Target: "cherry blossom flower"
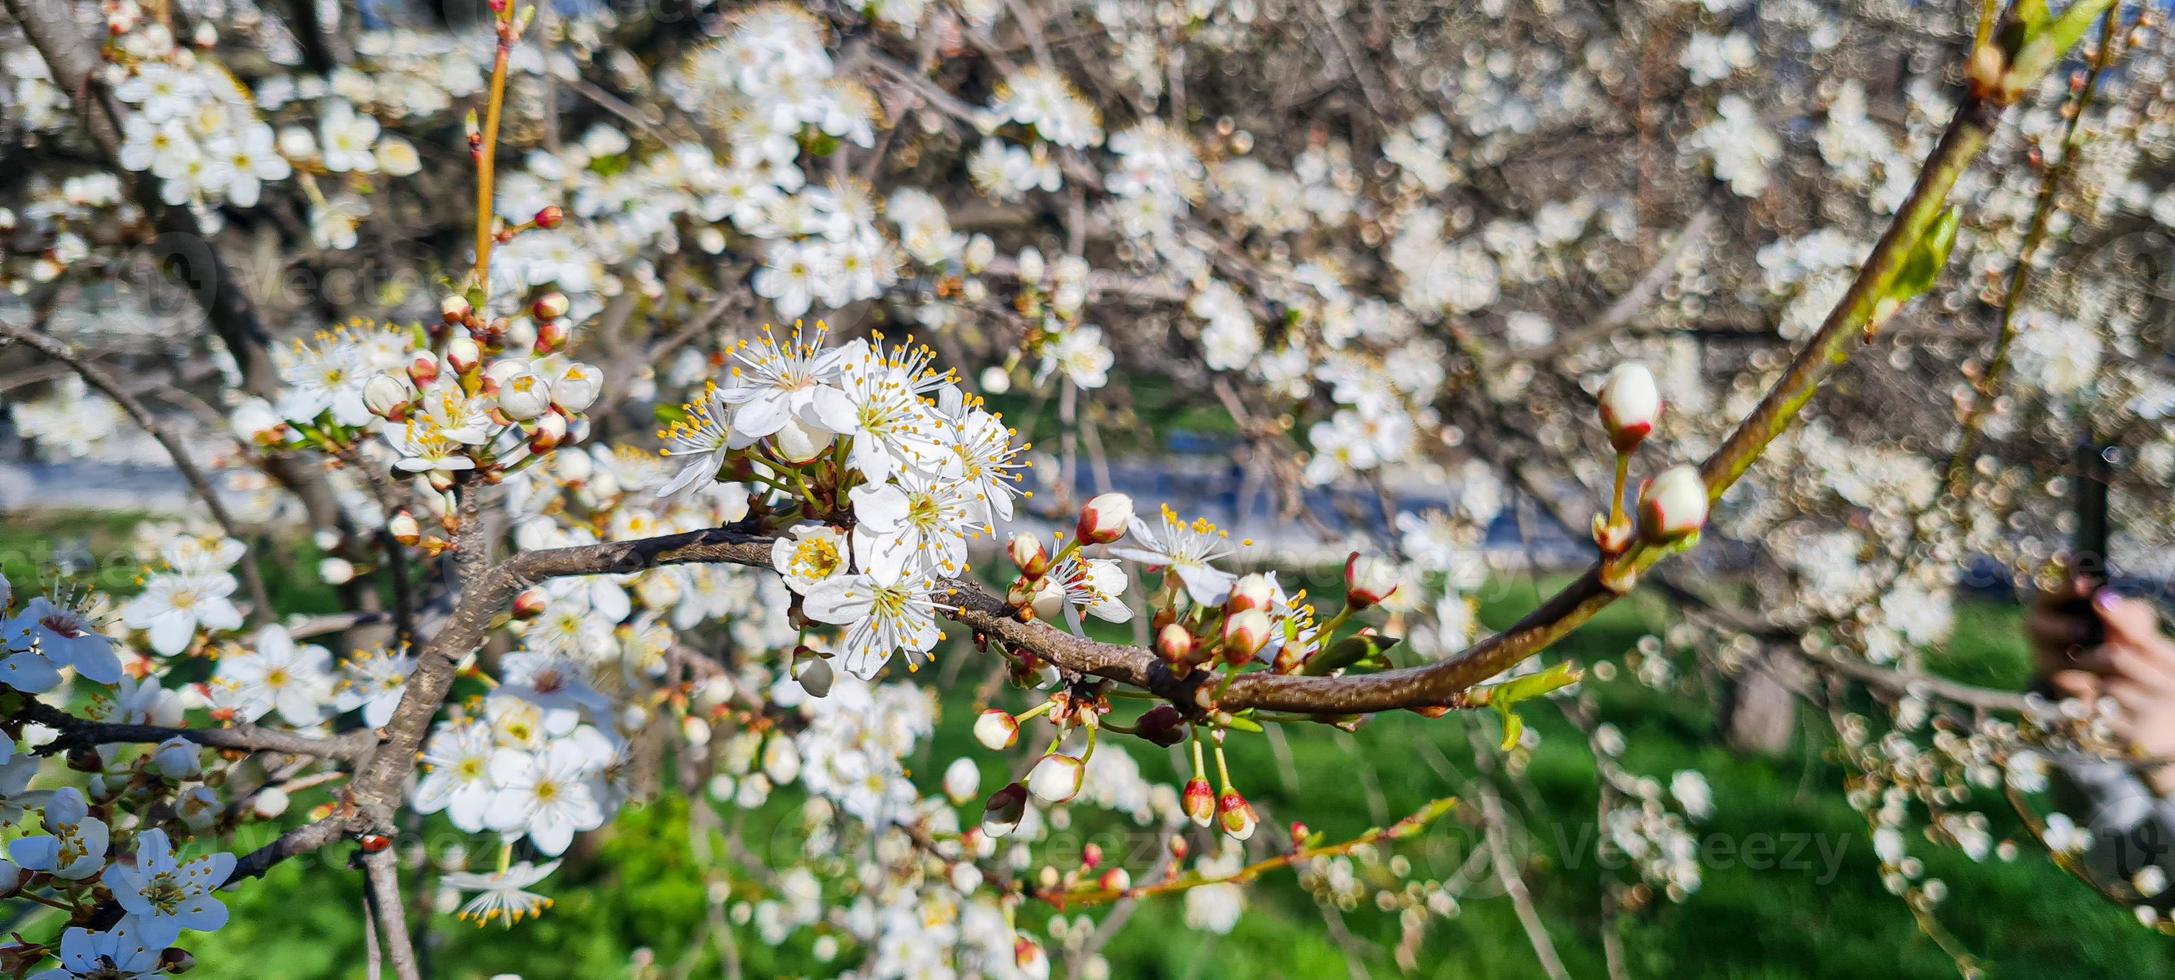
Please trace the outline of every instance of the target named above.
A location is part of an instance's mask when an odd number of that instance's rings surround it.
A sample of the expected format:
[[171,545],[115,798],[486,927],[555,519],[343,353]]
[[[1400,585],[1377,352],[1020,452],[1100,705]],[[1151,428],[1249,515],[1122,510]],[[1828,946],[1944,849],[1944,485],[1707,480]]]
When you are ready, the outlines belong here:
[[918,668],[941,635],[933,616],[938,607],[932,595],[935,583],[924,573],[902,571],[891,578],[862,573],[838,576],[820,583],[807,594],[803,611],[813,620],[848,627],[841,648],[844,670],[860,678],[870,679],[887,664],[894,653],[904,652],[910,667]]
[[238,629],[243,623],[241,612],[229,598],[239,584],[233,576],[222,572],[214,574],[170,572],[152,575],[146,582],[143,591],[121,608],[122,620],[129,628],[148,630],[153,651],[170,657],[186,650],[200,630],[221,631]]
[[1205,520],[1185,522],[1170,508],[1164,507],[1158,525],[1151,525],[1136,515],[1129,521],[1129,543],[1111,546],[1109,553],[1113,556],[1165,569],[1176,574],[1193,600],[1203,605],[1219,605],[1228,595],[1238,576],[1214,567],[1211,563],[1232,554],[1228,534]]
[[184,863],[176,861],[165,830],[151,829],[137,835],[134,861],[118,861],[106,869],[102,881],[127,914],[121,922],[147,945],[159,949],[172,944],[183,930],[214,931],[225,925],[229,911],[211,893],[226,883],[236,863],[232,853],[207,854]]

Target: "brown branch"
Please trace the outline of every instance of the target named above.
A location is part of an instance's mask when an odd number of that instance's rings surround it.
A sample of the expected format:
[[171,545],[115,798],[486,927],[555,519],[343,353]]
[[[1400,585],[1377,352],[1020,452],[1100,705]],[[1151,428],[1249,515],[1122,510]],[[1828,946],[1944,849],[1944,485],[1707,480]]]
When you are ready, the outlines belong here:
[[399,888],[397,858],[394,850],[388,848],[364,855],[362,862],[366,878],[369,898],[384,937],[386,958],[391,963],[393,974],[401,980],[420,980],[421,974],[415,948],[411,938]]
[[[21,343],[65,364],[86,382],[117,403],[137,425],[151,435],[168,454],[178,471],[205,505],[226,536],[238,542],[246,540],[236,520],[177,435],[153,418],[145,406],[110,376],[53,337],[0,321],[0,336]],[[261,624],[270,620],[274,610],[254,557],[246,557],[237,564],[253,605],[251,621]]]

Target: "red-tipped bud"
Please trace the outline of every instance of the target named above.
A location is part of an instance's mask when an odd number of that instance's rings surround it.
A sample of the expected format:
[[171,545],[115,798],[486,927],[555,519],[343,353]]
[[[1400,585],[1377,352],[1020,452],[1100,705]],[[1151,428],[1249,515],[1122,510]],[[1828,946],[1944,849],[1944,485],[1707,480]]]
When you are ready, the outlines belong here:
[[458,374],[466,375],[477,368],[481,359],[481,351],[475,340],[465,336],[457,336],[448,342],[445,354],[447,365]]
[[1233,790],[1224,792],[1217,801],[1217,811],[1223,831],[1235,839],[1242,841],[1249,839],[1257,824],[1257,818],[1252,808],[1242,795]]
[[1289,827],[1289,839],[1294,849],[1303,849],[1310,834],[1310,830],[1307,825],[1299,821],[1293,821]]
[[390,836],[378,834],[364,834],[359,839],[360,846],[365,853],[378,853],[386,850],[393,844]]
[[1050,973],[1051,965],[1046,953],[1039,944],[1025,937],[1017,937],[1015,941],[1015,966],[1019,973],[1030,980],[1046,980]]
[[1157,632],[1155,646],[1158,655],[1168,663],[1176,664],[1185,662],[1194,649],[1195,643],[1193,636],[1184,626],[1174,622],[1166,624]]
[[1099,843],[1089,842],[1082,847],[1082,867],[1092,870],[1102,864],[1103,851]]
[[1143,714],[1136,723],[1135,732],[1140,737],[1162,747],[1169,747],[1177,744],[1184,739],[1184,718],[1173,705],[1165,704],[1158,706]]
[[570,301],[564,293],[555,290],[547,292],[535,300],[531,306],[532,315],[541,320],[552,320],[565,316],[570,308]]
[[1665,543],[1681,539],[1699,530],[1706,520],[1708,508],[1708,489],[1698,470],[1690,465],[1678,465],[1665,471],[1648,481],[1641,491],[1639,502],[1639,521],[1641,536],[1652,542]]
[[1600,418],[1614,448],[1620,453],[1632,451],[1658,424],[1663,406],[1654,378],[1645,366],[1636,362],[1627,362],[1617,366],[1607,377],[1598,395]]
[[1060,753],[1043,756],[1028,776],[1028,787],[1035,797],[1046,804],[1055,805],[1068,802],[1078,795],[1084,783],[1085,767],[1082,759]]
[[464,296],[456,294],[449,294],[441,300],[441,316],[447,324],[458,324],[466,320],[474,311],[470,303]]
[[1120,893],[1128,891],[1132,885],[1129,873],[1125,869],[1118,867],[1113,867],[1103,872],[1097,879],[1097,886],[1105,892]]
[[1013,534],[1007,546],[1007,554],[1023,576],[1029,579],[1040,579],[1050,568],[1050,558],[1046,547],[1038,535],[1026,534]]
[[1190,852],[1190,846],[1183,835],[1173,834],[1169,837],[1168,850],[1174,862],[1183,862]]
[[1237,579],[1224,606],[1227,616],[1251,610],[1265,610],[1271,607],[1275,593],[1275,585],[1268,575],[1261,573],[1252,573]]
[[547,595],[545,591],[539,588],[532,588],[523,591],[515,597],[512,606],[512,617],[517,620],[530,620],[542,615],[546,607]]
[[1242,666],[1252,661],[1254,657],[1267,643],[1274,627],[1267,614],[1259,609],[1251,609],[1225,619],[1222,631],[1223,642],[1222,655],[1227,663]]
[[568,433],[568,426],[566,418],[555,410],[540,416],[536,421],[536,428],[530,439],[529,446],[532,452],[541,454],[550,451],[563,443]]
[[1127,494],[1113,492],[1102,494],[1091,499],[1082,509],[1076,529],[1076,539],[1084,543],[1111,543],[1123,536],[1134,513],[1134,502]]
[[400,421],[406,416],[406,412],[416,393],[414,386],[404,376],[391,372],[381,372],[371,377],[365,384],[362,397],[367,410],[372,414],[389,421]]
[[533,343],[534,350],[538,355],[548,354],[561,350],[566,346],[570,337],[570,328],[564,320],[548,319],[537,322],[535,327],[536,337]]
[[1007,837],[1017,826],[1024,814],[1029,792],[1023,784],[1015,782],[1000,789],[986,801],[981,826],[983,833],[993,838]]
[[418,388],[427,388],[440,376],[441,363],[438,357],[428,351],[420,351],[410,361],[407,372],[410,379]]
[[1002,751],[1010,748],[1017,742],[1019,731],[1018,721],[1013,715],[1001,709],[992,708],[981,713],[973,727],[974,736],[984,747],[992,751]]
[[565,216],[564,209],[556,205],[547,205],[539,210],[535,215],[533,220],[537,227],[548,230],[557,228],[563,223]]
[[1353,609],[1364,609],[1378,604],[1389,598],[1399,588],[1399,574],[1394,564],[1382,558],[1372,556],[1364,557],[1356,550],[1348,558],[1344,572],[1347,602]]
[[1217,805],[1216,796],[1208,782],[1203,778],[1195,777],[1187,782],[1183,789],[1181,799],[1183,812],[1198,826],[1208,828],[1215,818]]

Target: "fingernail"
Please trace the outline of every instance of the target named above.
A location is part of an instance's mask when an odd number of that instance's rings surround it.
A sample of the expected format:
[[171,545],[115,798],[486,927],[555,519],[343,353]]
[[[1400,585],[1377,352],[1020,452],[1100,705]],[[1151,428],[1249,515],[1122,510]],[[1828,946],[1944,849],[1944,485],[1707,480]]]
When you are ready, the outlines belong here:
[[2120,596],[2111,589],[2099,589],[2093,597],[2093,605],[2103,611],[2113,611],[2120,603]]

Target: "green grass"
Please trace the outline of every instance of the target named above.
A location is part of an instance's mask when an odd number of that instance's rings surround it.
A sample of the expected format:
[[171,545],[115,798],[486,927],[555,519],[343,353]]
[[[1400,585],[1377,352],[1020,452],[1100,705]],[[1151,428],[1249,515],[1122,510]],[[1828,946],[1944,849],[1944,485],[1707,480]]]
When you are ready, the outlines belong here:
[[[1629,767],[1664,780],[1677,769],[1698,768],[1711,780],[1717,813],[1700,830],[1713,842],[1773,841],[1783,850],[1805,841],[1798,866],[1755,870],[1738,861],[1706,861],[1703,886],[1680,904],[1657,903],[1617,921],[1631,975],[1735,978],[1954,977],[1952,961],[1918,931],[1902,903],[1882,890],[1862,821],[1841,799],[1841,772],[1825,753],[1824,721],[1807,715],[1806,738],[1782,758],[1740,757],[1719,746],[1710,692],[1695,678],[1663,691],[1619,679],[1595,685],[1603,716],[1626,734]],[[427,930],[434,976],[480,979],[503,971],[539,977],[716,975],[720,953],[704,941],[710,879],[728,881],[736,898],[760,894],[759,877],[729,865],[721,837],[709,836],[710,867],[697,866],[685,801],[667,797],[628,809],[612,827],[577,844],[577,858],[545,885],[559,904],[541,919],[512,929],[477,929],[434,914]],[[1482,714],[1435,719],[1402,713],[1380,716],[1355,737],[1309,727],[1288,732],[1289,771],[1265,738],[1233,738],[1232,770],[1265,817],[1259,840],[1275,840],[1293,818],[1340,840],[1456,790],[1455,775],[1473,771],[1466,725],[1493,726]],[[2175,944],[2139,929],[2125,910],[2105,904],[2026,846],[2014,863],[1975,863],[1954,852],[1922,847],[1932,873],[1951,888],[1940,921],[1998,977],[2175,977]],[[1542,704],[1524,712],[1543,739],[1524,770],[1532,790],[1507,793],[1529,832],[1516,848],[1556,949],[1575,977],[1604,975],[1598,896],[1612,875],[1593,860],[1594,764],[1573,728]],[[363,959],[358,880],[332,852],[293,862],[227,896],[234,921],[218,934],[188,937],[205,976],[356,977]],[[1290,873],[1276,873],[1253,888],[1238,929],[1221,938],[1185,930],[1177,897],[1146,903],[1107,950],[1115,977],[1345,976],[1347,951]],[[1532,952],[1507,900],[1474,895],[1453,920],[1432,919],[1416,962],[1421,976],[1538,976]],[[1955,644],[1933,662],[1940,671],[1975,683],[2020,685],[2029,673],[2013,609],[1973,605],[1960,617]],[[1604,613],[1549,654],[1586,662],[1618,658],[1665,615],[1658,604],[1634,599]],[[852,952],[829,964],[815,959],[807,932],[771,947],[747,927],[731,934],[746,975],[829,974],[854,964]],[[1424,877],[1445,877],[1481,844],[1469,802],[1421,837],[1398,845]],[[916,764],[917,778],[931,788],[945,761],[963,755],[979,759],[991,788],[1005,762],[973,746],[964,690],[954,692],[935,742]],[[1355,952],[1374,976],[1395,975],[1396,919],[1364,906],[1341,916]],[[794,842],[788,793],[759,812],[726,816],[753,846]],[[1492,593],[1482,619],[1501,627],[1537,599],[1530,585],[1505,585]],[[1163,750],[1126,742],[1148,779],[1183,779]],[[1122,855],[1132,830],[1082,811],[1080,828]],[[0,535],[0,567],[25,550],[19,527]],[[1995,817],[1997,835],[2015,831],[1996,797],[1975,801]],[[631,970],[638,949],[651,951],[657,972]],[[436,847],[454,838],[433,822],[425,839]],[[1049,912],[1030,905],[1022,917],[1039,927]],[[91,528],[91,536],[125,533],[125,523]]]

